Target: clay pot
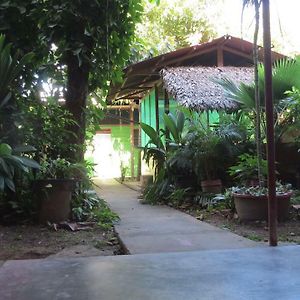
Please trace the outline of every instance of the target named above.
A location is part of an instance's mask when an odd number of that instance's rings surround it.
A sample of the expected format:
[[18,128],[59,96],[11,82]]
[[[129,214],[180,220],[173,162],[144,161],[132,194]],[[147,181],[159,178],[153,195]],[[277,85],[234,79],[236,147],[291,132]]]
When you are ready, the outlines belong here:
[[53,223],[58,223],[69,219],[71,214],[71,207],[72,193],[75,187],[76,180],[66,179],[49,179],[45,180],[37,180],[35,183],[35,188],[37,193],[39,197],[39,222],[42,223],[50,222]]
[[217,180],[209,180],[201,181],[201,187],[203,192],[212,193],[221,193],[222,191],[222,183],[220,179],[215,179]]
[[[256,196],[244,194],[233,194],[236,211],[239,217],[242,221],[255,220],[268,220],[268,199],[266,195],[260,196]],[[287,219],[289,210],[290,200],[292,193],[285,193],[287,194],[278,195],[276,196],[277,202],[277,208],[278,220],[281,221]]]

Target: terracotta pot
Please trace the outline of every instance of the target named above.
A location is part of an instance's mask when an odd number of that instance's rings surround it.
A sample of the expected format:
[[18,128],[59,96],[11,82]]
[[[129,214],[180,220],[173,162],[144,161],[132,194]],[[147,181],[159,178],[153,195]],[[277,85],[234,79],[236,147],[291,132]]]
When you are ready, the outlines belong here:
[[222,191],[222,183],[220,179],[215,179],[217,180],[209,180],[201,181],[201,187],[203,192],[212,193],[221,193]]
[[[255,196],[243,194],[233,194],[236,211],[240,219],[244,221],[251,220],[268,220],[268,199],[266,195],[260,196]],[[292,193],[288,193],[276,196],[277,202],[277,208],[278,220],[281,221],[287,219],[289,210],[290,200]]]
[[48,179],[46,180],[37,180],[35,183],[36,192],[38,193],[39,197],[39,222],[42,223],[50,222],[52,223],[56,223],[64,221],[70,218],[71,210],[71,205],[72,193],[74,189],[76,180],[64,179]]

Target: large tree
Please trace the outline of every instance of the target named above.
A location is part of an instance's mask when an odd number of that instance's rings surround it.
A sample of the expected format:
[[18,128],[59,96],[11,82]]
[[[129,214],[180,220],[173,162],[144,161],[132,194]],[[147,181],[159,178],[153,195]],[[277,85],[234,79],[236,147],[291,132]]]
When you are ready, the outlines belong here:
[[164,53],[194,44],[207,41],[216,35],[212,25],[209,21],[206,15],[206,10],[209,0],[196,0],[192,2],[177,0],[167,1],[169,0],[161,0],[159,5],[151,3],[147,0],[143,0],[144,11],[141,22],[137,27],[135,42],[132,48],[132,62],[134,62],[160,54]]
[[[73,128],[76,138],[75,142],[80,145],[84,143],[85,121],[85,111],[88,94],[97,88],[106,88],[111,80],[118,80],[121,76],[121,71],[130,53],[130,43],[133,37],[136,23],[139,19],[142,9],[141,0],[72,0],[8,0],[0,4],[0,32],[5,34],[8,40],[13,42],[17,49],[21,49],[24,53],[32,51],[36,54],[35,65],[35,71],[30,74],[39,76],[30,76],[39,80],[45,76],[58,76],[65,81],[65,94],[66,106],[73,115],[78,126]],[[77,158],[81,159],[83,155],[83,148]]]

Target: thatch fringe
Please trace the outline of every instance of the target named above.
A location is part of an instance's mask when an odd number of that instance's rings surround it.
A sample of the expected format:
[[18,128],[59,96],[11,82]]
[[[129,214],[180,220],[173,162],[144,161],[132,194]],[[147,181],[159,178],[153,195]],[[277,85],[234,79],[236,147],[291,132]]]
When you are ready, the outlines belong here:
[[200,110],[234,110],[238,108],[238,104],[225,96],[223,88],[217,81],[223,78],[227,78],[231,80],[235,83],[243,82],[247,84],[253,82],[254,78],[253,68],[239,67],[172,67],[161,70],[161,74],[163,81],[163,85],[171,96],[182,105],[189,108]]

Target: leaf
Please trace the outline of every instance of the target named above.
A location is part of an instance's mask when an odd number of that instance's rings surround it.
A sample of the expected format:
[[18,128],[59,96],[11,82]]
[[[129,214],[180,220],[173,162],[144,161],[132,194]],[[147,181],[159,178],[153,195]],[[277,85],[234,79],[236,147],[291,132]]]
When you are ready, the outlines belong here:
[[73,50],[73,54],[76,55],[78,55],[82,50],[82,48],[77,48],[79,49]]
[[15,186],[14,182],[10,179],[6,177],[4,178],[5,184],[11,191],[15,192]]
[[4,175],[8,176],[12,176],[11,172],[5,160],[1,157],[0,158],[0,172],[1,170],[3,174],[4,172]]
[[10,91],[3,99],[2,101],[1,99],[0,108],[1,108],[5,106],[8,102],[10,99],[12,95],[12,94]]
[[177,129],[176,122],[172,114],[171,113],[169,114],[164,114],[163,117],[165,124],[165,125],[170,132],[176,142],[179,140],[178,130]]
[[1,175],[0,176],[0,191],[4,191],[5,185],[4,177]]
[[79,54],[75,55],[77,56],[78,62],[79,67],[81,67],[82,63],[82,60]]
[[164,148],[164,147],[163,143],[161,139],[157,133],[152,127],[147,124],[143,123],[141,123],[141,127],[144,132],[149,136],[151,141],[150,142],[154,144],[158,147],[160,148]]
[[180,133],[182,133],[184,126],[185,120],[185,116],[183,112],[181,111],[179,111],[177,115],[177,128]]
[[23,165],[30,168],[36,169],[40,169],[40,165],[34,160],[26,157],[20,157],[21,160]]
[[20,145],[22,146],[18,146],[13,149],[13,152],[17,154],[24,153],[28,153],[37,151],[36,148],[30,145]]

